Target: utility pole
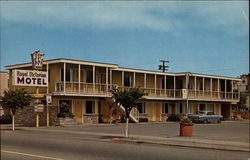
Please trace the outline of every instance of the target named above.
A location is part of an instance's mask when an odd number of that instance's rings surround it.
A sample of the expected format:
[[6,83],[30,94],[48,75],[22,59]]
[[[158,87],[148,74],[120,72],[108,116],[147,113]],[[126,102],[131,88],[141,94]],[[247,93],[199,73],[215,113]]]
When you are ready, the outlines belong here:
[[167,65],[165,65],[165,63],[169,63],[169,61],[165,60],[161,60],[159,61],[163,63],[162,64],[161,66],[160,64],[158,69],[164,71],[162,72],[168,71],[169,66]]

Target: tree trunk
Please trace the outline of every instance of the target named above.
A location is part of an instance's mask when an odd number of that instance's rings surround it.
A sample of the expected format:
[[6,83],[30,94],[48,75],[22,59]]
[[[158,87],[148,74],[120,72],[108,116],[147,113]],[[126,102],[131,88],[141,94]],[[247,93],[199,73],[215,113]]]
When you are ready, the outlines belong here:
[[128,126],[129,122],[129,118],[126,118],[126,123],[125,136],[127,139],[129,136]]
[[13,113],[12,118],[12,129],[14,132],[15,128],[15,115]]

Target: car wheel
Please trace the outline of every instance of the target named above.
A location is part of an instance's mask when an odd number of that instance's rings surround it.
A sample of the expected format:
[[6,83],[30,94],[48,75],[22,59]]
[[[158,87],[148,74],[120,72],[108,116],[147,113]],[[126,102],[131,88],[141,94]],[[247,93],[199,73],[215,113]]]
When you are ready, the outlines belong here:
[[221,123],[221,120],[218,120],[217,123]]
[[206,120],[204,120],[204,124],[207,124],[209,122]]

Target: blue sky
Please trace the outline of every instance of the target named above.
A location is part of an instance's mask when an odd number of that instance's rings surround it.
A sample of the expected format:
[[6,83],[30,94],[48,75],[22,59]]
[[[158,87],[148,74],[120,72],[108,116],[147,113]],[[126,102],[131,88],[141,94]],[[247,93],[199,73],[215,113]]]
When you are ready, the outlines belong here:
[[30,56],[31,51],[39,50],[46,55],[45,59],[62,58],[66,58],[119,64],[120,66],[125,67],[142,69],[157,70],[160,59],[165,59],[170,61],[169,66],[169,72],[193,72],[236,77],[244,73],[248,73],[249,63],[249,14],[248,1],[166,1],[160,1],[156,2],[150,1],[107,1],[103,2],[99,1],[58,1],[54,2],[48,1],[24,1],[20,2],[14,1],[1,1],[1,70],[5,70],[3,66],[31,61]]

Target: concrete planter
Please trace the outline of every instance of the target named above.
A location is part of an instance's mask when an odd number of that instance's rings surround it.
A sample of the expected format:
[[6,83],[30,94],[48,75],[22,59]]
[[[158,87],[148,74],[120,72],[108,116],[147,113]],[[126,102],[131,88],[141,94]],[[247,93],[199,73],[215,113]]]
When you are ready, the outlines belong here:
[[62,117],[57,118],[59,119],[59,125],[64,126],[65,125],[69,125],[76,124],[75,120],[73,119],[75,118],[67,117],[64,118]]
[[193,127],[193,123],[185,123],[181,122],[180,125],[180,136],[192,136]]

